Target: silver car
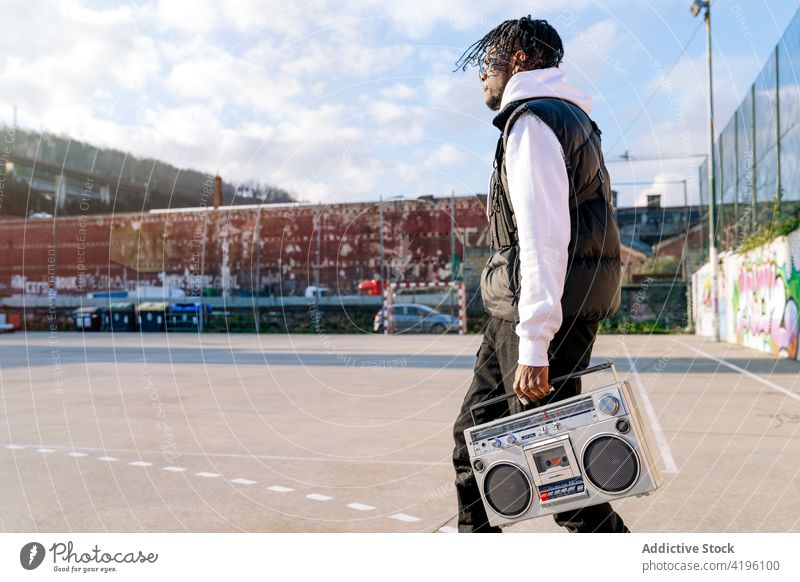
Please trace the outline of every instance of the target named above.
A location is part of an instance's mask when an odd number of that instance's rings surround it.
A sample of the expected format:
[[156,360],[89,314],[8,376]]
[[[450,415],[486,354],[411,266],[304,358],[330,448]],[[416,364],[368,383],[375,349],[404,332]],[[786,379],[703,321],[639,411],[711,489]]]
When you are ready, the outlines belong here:
[[[459,321],[457,317],[441,313],[428,306],[420,304],[394,304],[394,320],[396,333],[433,333],[437,334],[459,332]],[[379,310],[374,319],[373,328],[376,333],[383,333],[383,311]]]

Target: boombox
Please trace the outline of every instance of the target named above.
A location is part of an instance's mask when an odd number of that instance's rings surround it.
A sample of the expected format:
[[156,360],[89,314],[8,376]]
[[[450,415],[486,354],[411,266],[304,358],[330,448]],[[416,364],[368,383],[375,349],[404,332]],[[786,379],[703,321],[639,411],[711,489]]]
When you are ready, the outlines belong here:
[[[500,526],[549,514],[578,509],[626,497],[646,495],[658,488],[663,482],[641,423],[634,395],[628,383],[619,379],[612,363],[604,363],[573,374],[554,379],[552,384],[610,368],[614,379],[613,383],[561,401],[469,428],[464,431],[471,463],[491,526]],[[516,396],[512,394],[496,398],[472,407],[473,424],[476,410]]]

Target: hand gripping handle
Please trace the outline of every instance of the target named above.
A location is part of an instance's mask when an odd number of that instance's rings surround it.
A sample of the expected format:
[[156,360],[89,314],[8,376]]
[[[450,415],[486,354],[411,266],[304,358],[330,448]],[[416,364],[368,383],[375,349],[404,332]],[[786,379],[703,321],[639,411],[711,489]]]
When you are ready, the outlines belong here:
[[[551,385],[551,393],[554,391],[553,384],[560,384],[567,380],[611,368],[616,381],[618,381],[616,370],[612,362],[605,362],[585,369],[558,377],[549,381]],[[474,427],[476,425],[475,412],[479,410],[507,400],[518,395],[513,394],[505,394],[476,404],[470,407],[470,413]]]

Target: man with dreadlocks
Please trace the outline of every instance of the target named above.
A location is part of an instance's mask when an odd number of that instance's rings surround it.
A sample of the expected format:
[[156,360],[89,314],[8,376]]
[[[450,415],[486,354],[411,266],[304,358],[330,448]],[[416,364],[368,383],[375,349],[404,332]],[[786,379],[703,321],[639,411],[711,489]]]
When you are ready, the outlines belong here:
[[[498,141],[487,204],[491,253],[481,277],[481,295],[490,317],[477,357],[474,376],[454,426],[456,485],[459,507],[459,532],[500,532],[489,524],[467,451],[463,430],[473,424],[469,407],[504,394],[518,396],[509,404],[494,405],[475,411],[478,424],[579,394],[581,387],[580,378],[572,378],[551,388],[548,379],[587,369],[599,322],[619,309],[621,268],[619,234],[611,204],[610,180],[602,158],[599,129],[589,117],[592,98],[568,83],[558,67],[563,57],[563,43],[554,28],[545,21],[528,18],[505,21],[469,48],[457,62],[457,67],[478,66],[487,107],[498,112],[492,123],[502,132]],[[573,532],[628,532],[627,528],[608,503],[555,514],[555,522]]]

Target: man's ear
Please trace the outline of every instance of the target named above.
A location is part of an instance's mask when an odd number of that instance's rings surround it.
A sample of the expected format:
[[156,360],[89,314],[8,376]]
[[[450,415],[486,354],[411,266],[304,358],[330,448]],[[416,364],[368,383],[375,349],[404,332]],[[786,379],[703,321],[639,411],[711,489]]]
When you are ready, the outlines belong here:
[[516,72],[528,70],[527,55],[523,50],[519,50],[514,53],[513,58],[514,65],[513,68],[513,72],[516,73]]

